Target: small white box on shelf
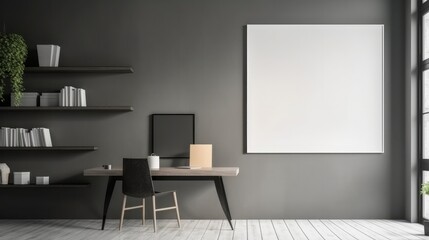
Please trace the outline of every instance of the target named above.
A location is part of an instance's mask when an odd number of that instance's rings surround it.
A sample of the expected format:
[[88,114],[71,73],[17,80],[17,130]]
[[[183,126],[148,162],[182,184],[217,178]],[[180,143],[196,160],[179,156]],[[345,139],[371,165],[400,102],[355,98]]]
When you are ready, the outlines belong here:
[[35,92],[23,92],[22,95],[21,99],[19,103],[15,101],[15,94],[13,93],[11,93],[11,106],[19,106],[32,107],[36,107],[37,105],[37,99],[39,95],[39,93]]
[[30,172],[14,172],[14,184],[17,185],[25,185],[30,184]]
[[56,45],[37,45],[38,58],[40,67],[58,67],[59,61],[60,51],[60,47]]
[[54,107],[59,106],[59,101],[60,93],[42,93],[42,95],[40,97],[40,106],[43,107]]
[[37,176],[36,179],[36,185],[49,185],[49,176]]

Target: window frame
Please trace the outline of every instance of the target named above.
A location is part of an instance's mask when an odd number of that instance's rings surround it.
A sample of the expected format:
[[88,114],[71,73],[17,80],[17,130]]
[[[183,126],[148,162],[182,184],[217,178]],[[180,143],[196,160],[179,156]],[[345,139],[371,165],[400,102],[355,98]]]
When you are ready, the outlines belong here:
[[[418,27],[417,34],[418,32],[418,49],[417,58],[418,56],[417,65],[418,89],[418,121],[418,172],[418,192],[420,192],[420,187],[423,182],[423,171],[429,171],[429,158],[425,159],[424,156],[424,151],[423,142],[424,144],[423,122],[424,116],[429,113],[423,111],[424,103],[424,79],[423,79],[425,71],[429,71],[429,56],[427,56],[427,59],[423,59],[424,53],[424,22],[423,20],[425,15],[429,13],[429,1],[418,0],[418,19],[417,23]],[[423,196],[419,193],[418,202],[418,211],[419,221],[421,224],[425,220],[423,216],[424,207],[423,204]],[[429,46],[429,37],[427,40]]]

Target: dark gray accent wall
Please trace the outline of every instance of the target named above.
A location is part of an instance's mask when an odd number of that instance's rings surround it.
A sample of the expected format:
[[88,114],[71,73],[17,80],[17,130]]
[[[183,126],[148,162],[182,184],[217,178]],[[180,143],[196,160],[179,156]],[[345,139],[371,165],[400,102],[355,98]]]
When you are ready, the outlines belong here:
[[[61,45],[61,65],[133,65],[135,74],[29,74],[25,76],[26,91],[55,91],[66,85],[85,88],[89,105],[132,105],[136,110],[130,113],[0,112],[0,125],[14,127],[50,127],[54,145],[97,145],[100,149],[95,152],[0,152],[0,162],[5,162],[15,171],[31,170],[32,175],[51,175],[51,181],[89,181],[92,187],[86,189],[0,189],[0,218],[97,218],[101,216],[106,180],[101,178],[86,178],[82,176],[82,169],[108,164],[120,165],[123,157],[140,157],[149,155],[149,116],[153,113],[196,113],[196,141],[200,143],[213,143],[214,166],[239,166],[241,171],[238,177],[224,179],[233,218],[404,218],[405,99],[404,84],[404,2],[399,0],[365,0],[355,1],[333,0],[161,0],[90,0],[56,1],[2,0],[0,4],[0,17],[7,25],[7,31],[22,34],[31,48],[41,42]],[[243,154],[244,122],[244,26],[251,23],[306,24],[385,24],[385,154]],[[201,182],[164,182],[155,184],[159,190],[177,189],[183,218],[223,218],[222,212],[213,184]],[[120,187],[117,187],[108,217],[118,217],[120,209]],[[309,70],[316,61],[308,58]],[[139,217],[138,211],[127,216]]]

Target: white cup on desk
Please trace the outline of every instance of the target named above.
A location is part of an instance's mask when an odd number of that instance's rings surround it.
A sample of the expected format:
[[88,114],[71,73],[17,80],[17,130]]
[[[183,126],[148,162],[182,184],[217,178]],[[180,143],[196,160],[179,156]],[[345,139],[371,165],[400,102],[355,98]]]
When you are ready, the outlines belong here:
[[159,169],[160,165],[160,160],[159,156],[155,155],[157,154],[152,153],[147,159],[148,159],[148,162],[150,169]]

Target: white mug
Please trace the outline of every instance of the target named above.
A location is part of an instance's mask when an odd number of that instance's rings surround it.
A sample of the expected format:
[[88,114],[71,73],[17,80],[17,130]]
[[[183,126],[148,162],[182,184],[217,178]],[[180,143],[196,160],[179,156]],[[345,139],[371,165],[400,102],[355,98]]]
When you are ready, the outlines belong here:
[[147,159],[148,159],[148,162],[150,169],[159,169],[160,165],[160,163],[159,156],[155,155],[153,152]]

